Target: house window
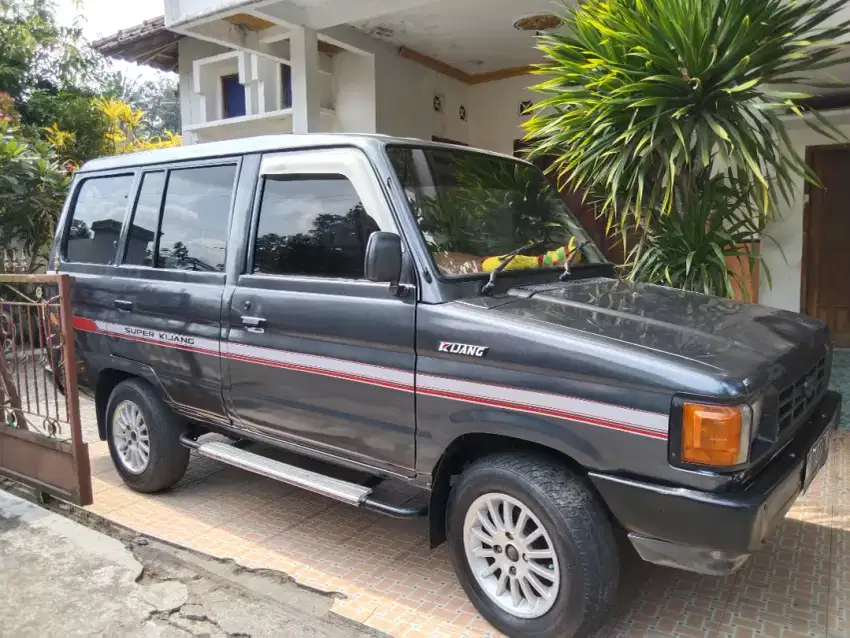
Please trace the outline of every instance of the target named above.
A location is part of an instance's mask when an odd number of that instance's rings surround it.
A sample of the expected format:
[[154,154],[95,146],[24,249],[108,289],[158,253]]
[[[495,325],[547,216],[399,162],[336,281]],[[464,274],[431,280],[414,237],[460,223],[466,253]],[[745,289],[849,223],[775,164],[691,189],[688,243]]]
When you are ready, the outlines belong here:
[[227,119],[246,115],[246,108],[245,87],[240,83],[238,74],[234,74],[221,77],[223,104],[223,117]]
[[286,109],[292,107],[292,78],[291,67],[285,64],[281,64],[281,84],[282,88],[281,99],[281,108]]

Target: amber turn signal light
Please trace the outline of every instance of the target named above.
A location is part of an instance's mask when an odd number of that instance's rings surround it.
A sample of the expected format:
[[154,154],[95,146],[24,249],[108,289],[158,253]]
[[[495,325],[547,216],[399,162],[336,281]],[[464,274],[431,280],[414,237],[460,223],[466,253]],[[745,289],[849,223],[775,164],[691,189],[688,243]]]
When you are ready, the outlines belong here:
[[745,406],[731,406],[685,403],[683,407],[682,424],[682,460],[689,463],[720,467],[734,466],[746,461],[749,447],[749,409]]

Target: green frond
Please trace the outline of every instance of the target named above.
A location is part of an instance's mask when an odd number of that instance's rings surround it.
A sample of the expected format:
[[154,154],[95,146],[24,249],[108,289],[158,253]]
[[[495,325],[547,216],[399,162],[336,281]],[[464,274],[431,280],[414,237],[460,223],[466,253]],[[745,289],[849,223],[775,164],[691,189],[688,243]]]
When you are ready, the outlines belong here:
[[[850,22],[836,19],[846,4],[841,0],[587,0],[566,11],[563,31],[542,35],[538,43],[546,61],[535,69],[542,79],[535,88],[542,96],[526,125],[526,138],[536,146],[532,154],[556,158],[553,172],[561,183],[584,189],[600,201],[611,233],[638,227],[643,234],[640,251],[630,254],[627,276],[729,296],[738,278],[725,267],[725,258],[745,258],[733,252],[743,235],[758,234],[781,202],[789,203],[800,178],[817,184],[817,179],[790,142],[781,114],[792,113],[821,135],[836,141],[846,141],[840,130],[821,114],[801,107],[814,85],[835,86],[828,69],[842,62],[842,44],[850,35]],[[700,202],[711,202],[715,208],[707,212]]]

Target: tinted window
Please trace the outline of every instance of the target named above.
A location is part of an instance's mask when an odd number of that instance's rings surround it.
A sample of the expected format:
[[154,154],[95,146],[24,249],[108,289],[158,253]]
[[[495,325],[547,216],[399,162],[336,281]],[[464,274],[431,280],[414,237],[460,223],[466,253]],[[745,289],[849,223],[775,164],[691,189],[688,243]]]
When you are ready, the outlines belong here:
[[156,267],[200,271],[224,271],[224,265],[230,206],[236,169],[234,165],[174,170],[170,172],[161,223]]
[[153,266],[152,258],[155,247],[155,239],[158,227],[160,210],[165,182],[165,172],[157,172],[144,174],[136,205],[124,260],[125,264],[145,266]]
[[311,275],[326,277],[363,278],[366,246],[371,233],[381,230],[374,219],[368,214],[350,181],[341,175],[314,176],[302,177],[285,176],[266,179],[262,198],[253,267],[254,273]]
[[[568,255],[576,265],[605,263],[601,251],[590,241],[587,232],[543,173],[534,166],[515,160],[457,149],[401,147],[391,147],[388,153],[418,225],[441,274],[461,276],[491,272],[506,253],[520,249],[520,255],[509,264],[509,269],[563,269]],[[535,248],[525,248],[533,243]]]
[[70,262],[105,264],[112,263],[115,257],[128,201],[134,178],[131,174],[119,176],[88,179],[82,183],[76,201],[68,234],[66,253],[66,259]]

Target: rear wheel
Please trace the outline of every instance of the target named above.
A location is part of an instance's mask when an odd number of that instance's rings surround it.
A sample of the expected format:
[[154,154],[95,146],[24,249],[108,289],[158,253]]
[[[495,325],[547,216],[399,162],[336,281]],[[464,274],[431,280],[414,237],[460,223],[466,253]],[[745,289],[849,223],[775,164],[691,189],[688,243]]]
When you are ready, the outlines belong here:
[[477,610],[496,628],[509,636],[548,637],[586,636],[597,628],[614,602],[619,576],[619,567],[616,544],[610,524],[591,490],[581,479],[553,460],[535,455],[499,454],[476,461],[460,476],[450,495],[447,529],[453,563],[460,581]]
[[184,427],[146,382],[138,379],[131,379],[118,384],[112,392],[107,407],[107,440],[113,461],[124,482],[134,490],[147,493],[160,491],[172,486],[180,480],[184,474],[189,460],[189,450],[180,443],[179,438]]

